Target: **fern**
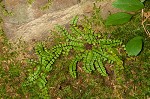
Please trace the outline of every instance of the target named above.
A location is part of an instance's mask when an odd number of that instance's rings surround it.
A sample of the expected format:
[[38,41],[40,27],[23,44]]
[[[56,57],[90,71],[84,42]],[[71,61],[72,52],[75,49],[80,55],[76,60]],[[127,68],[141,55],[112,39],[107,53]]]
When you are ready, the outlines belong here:
[[49,50],[47,50],[40,42],[36,47],[36,52],[39,57],[39,61],[36,67],[36,69],[33,73],[29,75],[27,82],[26,81],[25,86],[30,84],[37,83],[40,89],[46,88],[45,87],[47,83],[46,76],[52,69],[55,62],[60,56],[61,54],[68,55],[70,51],[70,50],[74,50],[75,56],[73,60],[72,58],[72,61],[69,66],[69,71],[72,77],[75,78],[77,77],[77,66],[78,62],[83,62],[83,66],[82,68],[86,73],[90,73],[96,70],[103,76],[107,76],[107,73],[105,67],[105,63],[113,64],[117,67],[122,67],[122,62],[118,56],[117,55],[117,47],[121,45],[121,41],[101,38],[100,34],[97,33],[97,34],[94,33],[90,26],[86,26],[82,28],[84,29],[80,29],[77,24],[78,17],[76,16],[72,21],[71,23],[70,30],[73,33],[70,33],[64,28],[60,26],[56,26],[58,27],[56,28],[58,32],[62,33],[66,40],[66,42],[56,45],[52,48]]

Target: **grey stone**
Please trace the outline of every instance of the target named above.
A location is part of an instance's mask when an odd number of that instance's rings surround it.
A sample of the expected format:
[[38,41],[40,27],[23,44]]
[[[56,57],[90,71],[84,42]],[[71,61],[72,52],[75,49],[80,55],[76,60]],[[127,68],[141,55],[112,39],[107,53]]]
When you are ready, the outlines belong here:
[[[49,35],[50,33],[49,31],[54,28],[56,24],[63,25],[68,24],[69,21],[76,15],[80,16],[82,19],[82,15],[87,15],[91,14],[93,7],[93,2],[94,4],[95,0],[54,0],[53,1],[49,9],[43,11],[42,9],[41,11],[41,6],[44,6],[47,2],[47,0],[35,0],[35,1],[32,5],[28,4],[26,0],[6,0],[5,3],[6,9],[9,11],[11,11],[15,14],[12,16],[3,17],[4,21],[4,29],[6,34],[10,41],[17,42],[20,37],[23,41],[30,42],[32,42],[33,39],[37,40],[41,40]],[[104,18],[108,16],[111,13],[108,13],[112,11],[112,13],[117,11],[119,10],[112,10],[111,4],[111,2],[106,1],[104,2],[100,2],[95,4],[98,6],[100,6],[102,12],[101,13]]]

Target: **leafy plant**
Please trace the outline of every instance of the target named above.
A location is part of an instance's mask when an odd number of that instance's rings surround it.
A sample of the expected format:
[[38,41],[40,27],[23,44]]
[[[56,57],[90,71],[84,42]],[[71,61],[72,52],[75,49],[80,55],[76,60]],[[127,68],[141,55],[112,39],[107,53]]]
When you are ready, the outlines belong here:
[[[122,83],[115,83],[116,79],[111,73],[108,77],[102,77],[101,75],[97,75],[97,72],[92,73],[92,75],[85,75],[82,70],[83,59],[81,59],[79,65],[77,61],[77,69],[76,73],[78,73],[78,79],[71,79],[68,74],[68,69],[69,65],[74,59],[78,55],[84,54],[85,53],[73,48],[68,51],[63,50],[59,57],[55,60],[53,64],[51,73],[43,71],[45,70],[39,69],[37,67],[42,67],[41,63],[42,57],[37,53],[39,57],[39,61],[34,61],[30,60],[31,64],[27,64],[25,60],[30,57],[25,54],[29,52],[23,52],[25,55],[25,57],[21,55],[22,51],[16,51],[16,46],[12,46],[8,41],[5,36],[3,31],[0,25],[0,48],[1,46],[0,53],[0,97],[5,99],[6,98],[31,98],[36,99],[45,98],[47,99],[52,98],[66,98],[68,99],[73,98],[78,99],[95,98],[104,99],[111,98],[109,99],[119,98],[117,99],[124,98],[131,99],[133,98],[146,99],[150,97],[150,72],[149,74],[150,66],[150,43],[149,45],[150,40],[144,32],[143,28],[141,26],[141,18],[139,14],[135,14],[137,15],[133,16],[131,21],[124,25],[120,25],[115,28],[111,34],[110,38],[116,38],[121,40],[125,45],[129,41],[135,38],[136,35],[142,35],[144,38],[139,39],[140,42],[144,43],[144,47],[142,51],[138,57],[126,57],[126,53],[118,48],[119,51],[124,61],[124,70],[119,75],[122,80]],[[94,13],[93,17],[87,18],[86,22],[83,21],[83,26],[79,25],[74,26],[81,30],[84,35],[87,34],[84,31],[89,29],[94,31],[92,35],[96,35],[97,31],[102,31],[96,39],[107,39],[108,36],[106,32],[103,32],[103,29],[97,30],[97,26],[100,29],[103,25],[100,15],[97,8]],[[64,42],[64,37],[60,36],[61,33],[53,36],[43,43],[39,43],[36,47],[36,52],[39,47],[43,50],[43,56],[46,49],[50,54],[54,50],[51,48],[59,43],[60,45],[70,42],[68,41]],[[35,79],[28,82],[29,78],[25,79],[26,76],[34,76],[33,74],[39,70],[39,74],[37,78],[41,79]],[[116,65],[116,62],[112,65],[106,61],[102,64],[109,66],[120,69],[120,67]],[[145,6],[148,6],[143,9],[145,10],[149,9],[149,0],[145,0]],[[71,29],[67,31],[72,37],[76,37],[76,33],[72,33]],[[117,55],[117,46],[112,47],[114,53]],[[30,52],[30,56],[36,60],[37,58],[34,57],[34,53]],[[41,75],[45,74],[44,78],[46,81],[42,84],[43,79]],[[137,43],[132,43],[129,49],[137,44]],[[25,81],[23,88],[19,85]],[[83,40],[87,43],[81,36],[78,40]],[[96,46],[100,46],[100,44],[96,44],[91,47]],[[20,48],[26,49],[24,45]],[[45,53],[45,56],[48,56],[48,53]],[[19,60],[17,59],[19,54]],[[106,29],[110,32],[108,28]],[[110,51],[105,51],[108,53]],[[39,87],[41,85],[44,87]],[[86,51],[90,51],[90,49]],[[134,48],[132,51],[134,52]],[[49,47],[50,49],[46,48]],[[15,51],[12,50],[15,49]],[[51,97],[48,96],[51,95]]]
[[106,25],[116,25],[123,24],[127,22],[131,19],[132,15],[126,13],[120,12],[119,13],[113,14],[110,16],[108,16],[108,18],[105,24]]
[[129,55],[133,56],[137,56],[140,52],[142,48],[143,38],[144,37],[138,36],[135,37],[129,41],[126,45],[126,50],[128,54]]
[[48,1],[45,5],[41,7],[41,10],[45,10],[50,8],[51,5],[53,0],[48,0]]
[[31,4],[36,0],[29,0],[27,1],[30,5]]
[[91,27],[86,27],[86,26],[81,29],[80,28],[77,24],[78,17],[75,17],[72,22],[70,27],[70,31],[73,33],[70,33],[64,28],[60,26],[57,26],[57,28],[58,32],[62,33],[66,40],[66,42],[56,45],[52,48],[50,50],[46,49],[42,43],[40,43],[36,46],[35,50],[37,54],[39,57],[39,62],[35,63],[36,66],[34,71],[30,73],[28,79],[27,77],[27,82],[24,83],[23,86],[33,85],[34,84],[38,86],[39,86],[40,89],[42,89],[46,88],[46,84],[47,82],[46,78],[48,74],[52,69],[55,62],[62,54],[64,55],[68,55],[70,51],[74,53],[73,55],[75,55],[71,62],[69,67],[69,71],[72,77],[75,78],[77,77],[77,71],[78,65],[77,67],[78,62],[82,62],[83,63],[83,67],[82,68],[86,73],[90,73],[96,70],[103,76],[107,76],[107,73],[105,68],[105,64],[114,64],[115,66],[115,68],[122,68],[122,62],[118,56],[117,53],[117,46],[118,48],[121,44],[121,41],[117,40],[106,39],[102,38],[100,34],[97,34],[92,31]]
[[[143,8],[144,8],[144,7],[143,3],[138,0],[118,0],[116,1],[112,4],[114,7],[115,7],[125,11],[137,11]],[[106,21],[106,25],[116,25],[123,24],[129,21],[130,21],[130,20],[132,16],[131,14],[128,14],[124,12],[120,12],[113,14],[108,17]]]
[[143,8],[144,8],[144,6],[142,2],[139,1],[141,0],[118,0],[114,2],[113,5],[115,7],[125,11],[137,11]]
[[[143,3],[138,0],[118,0],[114,2],[113,5],[115,7],[125,11],[137,11],[143,8],[144,8],[144,7]],[[112,25],[117,25],[127,23],[132,17],[132,15],[130,14],[128,14],[124,12],[120,12],[113,14],[108,17],[106,21],[105,25],[109,26]],[[138,55],[142,48],[142,39],[140,38],[143,38],[138,36],[134,38],[129,41],[126,46],[126,50],[128,54],[129,55],[134,56]]]

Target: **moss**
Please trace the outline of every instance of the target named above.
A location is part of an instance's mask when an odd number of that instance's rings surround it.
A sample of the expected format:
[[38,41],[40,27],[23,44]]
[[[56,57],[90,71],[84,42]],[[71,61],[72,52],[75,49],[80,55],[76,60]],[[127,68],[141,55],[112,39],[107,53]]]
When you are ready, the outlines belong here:
[[[103,77],[96,71],[91,74],[86,73],[81,69],[82,65],[82,61],[78,65],[78,73],[79,77],[76,79],[71,78],[68,71],[68,66],[72,58],[73,54],[71,53],[66,57],[62,56],[57,60],[55,64],[56,68],[48,74],[46,78],[48,82],[46,86],[48,89],[48,93],[50,96],[50,98],[63,98],[86,99],[92,98],[101,99],[107,99],[128,98],[126,99],[134,98],[145,99],[150,97],[150,88],[149,90],[150,82],[150,72],[149,74],[150,66],[150,46],[149,41],[150,43],[150,38],[146,34],[141,25],[141,18],[140,13],[133,17],[131,21],[126,24],[119,26],[108,28],[104,28],[106,27],[101,28],[103,32],[94,28],[98,27],[102,27],[104,21],[100,18],[99,14],[95,10],[95,15],[91,18],[87,18],[87,27],[89,24],[88,22],[92,22],[92,28],[100,32],[103,37],[107,38],[109,33],[110,34],[109,38],[122,40],[124,45],[132,38],[138,35],[143,36],[145,39],[143,49],[139,56],[135,57],[130,57],[126,55],[125,51],[122,51],[121,54],[123,53],[122,58],[124,62],[124,70],[120,76],[122,77],[122,83],[116,84],[114,76],[112,74],[107,77]],[[11,50],[13,46],[9,44],[7,39],[4,34],[2,29],[0,28],[0,67],[0,97],[5,98],[39,98],[41,91],[37,86],[31,86],[24,89],[20,84],[27,80],[25,79],[29,72],[28,70],[34,69],[35,64],[31,62],[31,64],[27,64],[24,60],[17,60],[15,57],[19,55],[19,52]],[[43,41],[48,49],[49,49],[60,42],[63,43],[65,39],[60,35],[55,33],[45,41]],[[85,47],[90,50],[93,46],[89,44],[85,44]],[[149,9],[149,0],[146,0],[145,4],[147,9]],[[34,57],[35,61],[38,57]]]

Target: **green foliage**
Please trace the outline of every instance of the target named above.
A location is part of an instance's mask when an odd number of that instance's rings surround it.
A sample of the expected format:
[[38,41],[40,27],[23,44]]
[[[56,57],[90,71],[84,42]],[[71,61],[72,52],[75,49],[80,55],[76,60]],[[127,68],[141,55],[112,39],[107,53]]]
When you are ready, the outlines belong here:
[[[6,10],[4,3],[5,2],[0,1],[0,14],[4,16],[12,16],[14,14],[10,11]],[[1,15],[1,17],[2,17],[2,16]]]
[[144,8],[144,6],[142,2],[139,1],[141,0],[118,0],[114,2],[113,5],[115,7],[125,11],[137,11],[143,8]]
[[79,29],[79,26],[78,28],[77,23],[78,17],[75,17],[72,21],[71,23],[70,30],[73,33],[70,33],[64,28],[60,26],[57,26],[57,28],[58,32],[62,33],[66,40],[66,42],[56,45],[49,50],[44,47],[42,43],[38,44],[37,45],[35,49],[36,52],[39,57],[39,62],[35,63],[36,65],[35,70],[29,74],[29,76],[27,80],[28,81],[24,83],[23,86],[36,85],[41,89],[46,88],[46,86],[47,82],[46,77],[48,74],[52,69],[55,62],[60,56],[60,55],[64,55],[67,56],[71,50],[72,51],[73,51],[75,56],[74,57],[71,62],[69,67],[69,71],[72,77],[75,78],[77,77],[77,68],[78,68],[77,64],[82,61],[83,65],[82,69],[87,73],[91,73],[96,70],[103,76],[107,76],[106,70],[104,66],[106,63],[109,64],[113,64],[117,67],[121,67],[122,66],[122,62],[118,56],[117,55],[117,51],[116,47],[121,45],[121,41],[118,40],[104,39],[98,34],[94,34],[94,33],[90,27],[84,27],[84,29]]
[[[150,66],[150,46],[149,41],[150,43],[150,38],[146,35],[142,26],[141,25],[141,13],[139,13],[134,16],[133,16],[131,21],[126,24],[117,26],[117,28],[112,34],[113,38],[117,38],[121,40],[122,40],[123,44],[127,44],[129,40],[135,38],[133,37],[141,36],[144,38],[140,39],[144,41],[142,42],[144,46],[143,45],[142,50],[138,56],[134,57],[129,57],[125,54],[127,53],[122,52],[124,59],[123,57],[124,63],[124,71],[121,73],[125,76],[121,78],[125,80],[120,84],[121,88],[119,91],[120,95],[121,93],[124,99],[125,98],[133,99],[131,98],[147,99],[148,96],[149,98],[150,93],[149,95],[150,90],[149,83],[150,79],[149,81],[150,76],[149,72]],[[136,43],[135,45],[137,45]],[[134,46],[133,44],[132,46]],[[136,91],[135,89],[136,87]]]
[[121,12],[119,13],[113,14],[107,18],[105,25],[116,25],[123,24],[127,22],[131,19],[132,15],[125,13]]
[[[143,3],[138,0],[118,0],[114,2],[113,5],[114,7],[127,11],[136,11],[142,9],[144,7]],[[126,23],[131,20],[132,15],[122,12],[118,12],[120,13],[113,14],[108,17],[106,21],[106,25],[117,25],[121,24]],[[133,56],[137,56],[141,50],[143,46],[142,45],[142,41],[141,37],[136,37],[132,39],[127,43],[126,48],[126,50],[128,54],[129,55]]]
[[[70,66],[70,72],[73,77],[76,78],[76,75],[77,67],[76,67],[78,62],[82,61],[83,63],[83,70],[88,73],[90,73],[95,70],[97,69],[101,74],[101,75],[106,76],[107,74],[105,68],[102,66],[104,66],[104,62],[108,61],[110,63],[116,62],[118,63],[122,61],[118,58],[120,57],[115,56],[114,51],[115,47],[114,49],[111,48],[120,45],[121,43],[121,42],[117,40],[103,39],[98,37],[101,35],[97,34],[94,35],[93,31],[88,27],[84,27],[83,31],[78,28],[76,23],[77,18],[75,18],[71,27],[70,28],[72,32],[72,34],[70,34],[63,28],[59,26],[57,28],[59,32],[63,33],[66,38],[67,42],[72,48],[73,49],[78,53],[73,61]],[[73,35],[75,36],[70,36]],[[116,61],[117,60],[119,61]]]
[[[143,8],[144,8],[144,7],[143,3],[138,0],[118,0],[114,2],[113,5],[115,7],[125,11],[137,11]],[[118,12],[118,13],[113,14],[108,17],[106,21],[106,25],[118,25],[123,24],[129,22],[132,16],[132,15],[122,12]]]
[[48,0],[48,1],[45,5],[41,7],[41,10],[45,10],[50,8],[51,5],[53,0]]
[[38,56],[39,54],[39,63],[35,62],[33,62],[31,63],[36,65],[35,70],[32,71],[31,69],[31,71],[28,78],[27,77],[27,81],[24,83],[23,84],[22,88],[23,87],[29,86],[32,87],[34,85],[39,87],[41,92],[39,96],[39,97],[43,98],[44,96],[45,98],[48,97],[48,90],[46,86],[47,82],[47,78],[46,80],[47,74],[50,70],[51,72],[52,67],[50,66],[54,63],[53,60],[53,59],[57,57],[53,57],[53,55],[46,50],[41,43],[37,44],[36,49],[35,49]]
[[[106,32],[102,32],[100,29],[101,33],[96,34],[97,27],[100,28],[103,26],[103,22],[99,14],[99,9],[97,8],[94,12],[92,17],[89,18],[85,17],[87,20],[82,22],[81,21],[82,25],[73,25],[78,21],[76,16],[76,21],[72,19],[72,24],[75,28],[80,30],[82,32],[78,39],[74,41],[69,39],[65,36],[59,36],[64,32],[55,34],[49,39],[43,43],[38,43],[36,47],[36,52],[39,57],[39,61],[33,52],[31,55],[31,51],[27,56],[21,56],[20,51],[16,51],[15,46],[10,47],[7,39],[3,37],[4,35],[3,30],[0,29],[0,92],[0,97],[5,99],[10,98],[16,99],[25,98],[41,99],[45,98],[47,99],[51,98],[54,99],[58,98],[65,99],[89,99],[87,98],[96,99],[121,99],[119,98],[130,99],[136,98],[141,99],[146,99],[150,97],[150,72],[149,74],[150,66],[150,43],[149,45],[150,40],[145,33],[141,24],[141,15],[137,14],[133,16],[131,21],[126,24],[117,26],[111,30],[112,32],[110,37],[108,37],[112,39],[107,39],[108,36]],[[109,50],[109,48],[105,41],[109,42],[116,38],[120,40],[125,44],[131,39],[138,35],[142,35],[144,38],[144,47],[141,52],[139,56],[135,57],[127,57],[125,52],[117,46],[112,46],[112,49]],[[96,42],[101,40],[102,45],[97,43],[93,43],[89,44],[82,36],[86,35],[92,33],[93,36],[96,37]],[[115,74],[110,74],[106,77],[100,76],[105,73],[103,71],[107,65],[114,67],[115,69]],[[118,56],[117,50],[122,55],[124,70],[119,74],[122,62],[116,62],[117,60],[116,56]],[[108,64],[109,60],[102,61],[100,57],[99,58],[101,52],[103,57],[105,52],[111,60],[116,60],[114,63]],[[77,37],[78,33],[73,32],[72,25],[69,30],[59,27],[66,30],[71,37]],[[49,62],[53,59],[48,57],[51,56],[56,55],[57,52],[59,57],[52,58],[54,59],[53,65],[47,66]],[[30,64],[26,64],[25,60],[28,56],[29,54],[33,59],[38,61],[34,61],[30,60]],[[122,82],[116,85],[116,74],[120,77]],[[72,79],[68,73],[68,69],[72,72],[72,76],[78,77],[78,79]],[[78,43],[84,44],[80,46],[82,47],[72,46]],[[91,71],[92,75],[82,71],[82,68],[85,72],[87,69],[88,68],[87,72]],[[103,49],[103,51],[97,51],[100,45]],[[147,3],[150,0],[146,0],[146,4],[148,8],[150,3]],[[63,49],[60,55],[57,49]],[[74,44],[70,45],[70,41],[75,42]],[[25,79],[26,76],[30,76],[31,78]],[[22,87],[21,86],[22,82],[26,82]],[[98,72],[102,72],[101,75],[98,75]],[[50,70],[44,67],[50,67]],[[12,50],[12,47],[14,47],[15,51]],[[63,41],[65,37],[67,41]],[[114,50],[112,55],[111,50]],[[89,33],[90,29],[93,31]],[[103,63],[103,65],[96,65]],[[51,69],[54,70],[49,73]],[[26,55],[30,51],[27,51]],[[19,54],[19,60],[17,59]],[[48,58],[42,58],[43,56]],[[110,56],[115,56],[111,58]],[[107,46],[103,47],[106,44]],[[69,46],[72,48],[67,47]],[[51,40],[51,42],[48,41]]]
[[30,5],[31,4],[36,0],[29,0],[27,1]]
[[145,2],[147,0],[140,0],[141,2]]
[[[41,10],[45,10],[50,8],[51,5],[53,0],[47,0],[47,3],[39,8],[41,8]],[[31,4],[35,2],[37,0],[27,0],[28,3]]]
[[129,41],[126,45],[126,50],[129,56],[131,55],[132,56],[137,56],[140,52],[142,49],[143,41],[143,37],[139,36],[135,37]]

